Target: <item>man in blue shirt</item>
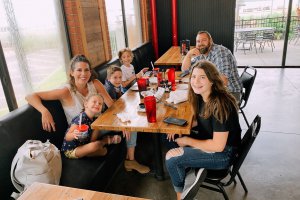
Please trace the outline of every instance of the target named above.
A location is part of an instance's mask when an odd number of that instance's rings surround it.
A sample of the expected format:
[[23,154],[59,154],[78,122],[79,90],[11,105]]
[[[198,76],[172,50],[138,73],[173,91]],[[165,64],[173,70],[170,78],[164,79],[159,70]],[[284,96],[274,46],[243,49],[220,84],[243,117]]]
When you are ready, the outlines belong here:
[[204,59],[209,61],[215,64],[220,72],[225,85],[227,86],[229,90],[237,100],[239,103],[242,90],[242,84],[239,79],[239,75],[237,70],[237,66],[235,58],[229,49],[221,45],[214,44],[211,35],[206,31],[198,31],[196,38],[196,48],[191,49],[187,54],[184,59],[182,63],[182,68],[181,66],[182,71],[190,70],[193,65],[199,61]]

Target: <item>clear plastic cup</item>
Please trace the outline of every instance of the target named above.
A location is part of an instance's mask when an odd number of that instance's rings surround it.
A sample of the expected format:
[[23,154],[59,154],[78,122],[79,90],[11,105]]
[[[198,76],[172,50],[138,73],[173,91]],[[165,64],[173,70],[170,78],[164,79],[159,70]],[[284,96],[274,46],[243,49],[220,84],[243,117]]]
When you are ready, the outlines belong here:
[[88,136],[88,132],[89,126],[85,124],[82,124],[78,126],[77,129],[80,134],[76,137],[78,137],[78,140],[85,140]]

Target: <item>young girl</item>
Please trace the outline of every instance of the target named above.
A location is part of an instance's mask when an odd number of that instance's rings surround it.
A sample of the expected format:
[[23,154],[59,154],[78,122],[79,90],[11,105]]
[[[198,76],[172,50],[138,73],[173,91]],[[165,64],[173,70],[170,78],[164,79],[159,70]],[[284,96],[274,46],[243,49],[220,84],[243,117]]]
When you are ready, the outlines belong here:
[[[114,144],[120,143],[121,137],[117,135],[113,136],[106,136],[101,140],[97,140],[99,132],[100,131],[92,130],[90,125],[94,120],[96,115],[100,113],[103,105],[104,101],[103,97],[98,94],[90,94],[86,99],[84,103],[84,111],[72,119],[70,127],[67,131],[63,142],[62,149],[66,157],[73,159],[81,158],[86,156],[89,157],[98,156],[102,156],[106,155],[107,151],[105,145]],[[86,137],[80,138],[81,134],[78,129],[80,123],[83,125],[88,125],[88,129]]]
[[147,68],[143,68],[139,73],[135,74],[135,71],[133,66],[131,63],[133,59],[133,55],[132,51],[128,48],[126,48],[121,50],[120,50],[118,54],[119,59],[122,64],[121,68],[122,72],[122,92],[124,93],[129,89],[136,78],[140,78],[143,76],[143,72],[147,71],[149,69]]
[[[177,199],[192,199],[197,193],[199,186],[204,179],[206,173],[205,169],[228,169],[231,164],[238,146],[240,145],[241,139],[241,130],[239,122],[238,107],[234,97],[223,84],[222,78],[215,65],[208,61],[201,61],[194,65],[191,71],[189,93],[190,100],[195,114],[195,120],[194,124],[198,134],[192,134],[188,136],[180,137],[175,140],[179,147],[169,150],[166,155],[166,166],[171,178],[175,190],[177,194]],[[199,171],[191,170],[187,173],[187,168],[201,168]],[[168,139],[174,139],[174,134],[170,134]]]
[[[150,171],[149,167],[139,164],[135,159],[135,155],[134,157],[137,137],[137,132],[130,132],[124,131],[123,134],[126,138],[127,144],[127,154],[126,159],[124,163],[126,171],[130,171],[135,170],[142,174],[147,173]],[[107,78],[105,84],[106,89],[107,91],[110,95],[113,100],[117,100],[122,94],[121,90],[122,78],[122,72],[121,68],[117,66],[111,65],[107,70]]]

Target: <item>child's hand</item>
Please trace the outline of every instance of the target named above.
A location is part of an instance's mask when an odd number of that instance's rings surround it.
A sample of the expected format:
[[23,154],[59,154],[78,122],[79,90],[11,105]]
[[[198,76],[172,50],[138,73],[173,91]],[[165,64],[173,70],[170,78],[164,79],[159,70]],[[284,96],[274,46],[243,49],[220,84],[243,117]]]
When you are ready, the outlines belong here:
[[144,73],[150,69],[146,67],[147,68],[144,68],[140,71]]
[[142,77],[143,76],[143,72],[141,71],[137,74],[136,75],[137,80],[138,79]]
[[80,132],[76,129],[75,129],[72,134],[73,134],[74,139],[78,140],[78,136],[80,136]]

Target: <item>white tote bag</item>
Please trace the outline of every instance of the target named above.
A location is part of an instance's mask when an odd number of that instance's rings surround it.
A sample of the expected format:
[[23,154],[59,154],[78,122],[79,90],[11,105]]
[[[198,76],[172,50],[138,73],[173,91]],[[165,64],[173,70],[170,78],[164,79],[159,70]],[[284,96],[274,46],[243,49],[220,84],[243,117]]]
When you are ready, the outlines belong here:
[[12,162],[11,169],[11,179],[13,184],[20,194],[14,193],[11,195],[16,199],[34,182],[40,182],[45,183],[54,184],[58,185],[60,180],[62,168],[62,164],[60,152],[55,145],[51,144],[48,140],[44,143],[38,140],[27,140],[19,149]]

